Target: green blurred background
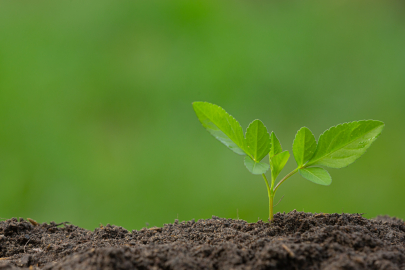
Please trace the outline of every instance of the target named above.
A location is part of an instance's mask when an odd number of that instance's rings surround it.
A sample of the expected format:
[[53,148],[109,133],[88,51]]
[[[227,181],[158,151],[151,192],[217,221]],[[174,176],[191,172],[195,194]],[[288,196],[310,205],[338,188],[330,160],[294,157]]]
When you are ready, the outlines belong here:
[[[261,177],[250,174],[244,166],[242,157],[235,154],[213,138],[200,124],[191,106],[192,101],[208,101],[222,106],[246,128],[249,122],[258,118],[277,134],[284,148],[290,151],[296,131],[303,126],[309,127],[317,138],[325,129],[342,122],[365,119],[377,119],[387,123],[384,132],[363,157],[346,169],[329,169],[334,181],[330,187],[318,186],[296,175],[280,187],[275,201],[286,195],[274,211],[359,212],[368,217],[384,214],[405,218],[405,143],[403,139],[405,132],[405,6],[403,1],[113,1],[32,1],[6,0],[0,2],[0,218],[29,217],[41,222],[66,221],[90,229],[109,223],[133,229],[173,222],[177,217],[181,220],[208,218],[212,215],[229,218],[240,218],[252,222],[268,218],[268,201],[265,183]],[[282,175],[294,168],[295,161],[291,158]]]

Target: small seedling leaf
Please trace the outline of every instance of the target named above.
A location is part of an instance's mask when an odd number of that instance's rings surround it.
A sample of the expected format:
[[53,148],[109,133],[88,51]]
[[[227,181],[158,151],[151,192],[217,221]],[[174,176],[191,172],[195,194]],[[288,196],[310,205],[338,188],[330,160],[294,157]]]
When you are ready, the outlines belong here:
[[331,184],[332,180],[330,175],[329,174],[325,169],[318,167],[309,167],[311,168],[306,168],[298,170],[301,176],[302,176],[306,179],[317,184],[324,185],[326,186]]
[[275,180],[286,164],[290,156],[289,152],[286,150],[274,156],[270,160],[270,165],[271,169],[272,179]]
[[270,165],[266,163],[262,162],[256,162],[252,160],[249,156],[245,156],[244,161],[244,163],[247,169],[253,174],[261,174],[265,173],[269,169]]
[[340,168],[345,167],[357,160],[360,156],[364,154],[369,147],[376,139],[380,134],[385,126],[383,122],[372,120],[366,120],[362,121],[358,121],[341,124],[330,128],[321,135],[318,141],[318,145],[314,155],[306,165],[306,166],[317,165],[321,165],[333,168]]
[[274,156],[282,152],[282,148],[280,143],[274,132],[272,132],[270,136],[271,147],[269,155],[270,159]]
[[294,140],[293,145],[293,153],[299,169],[300,168],[313,156],[313,155],[316,149],[316,141],[314,136],[311,131],[307,128],[306,127],[302,127],[297,133]]
[[244,137],[243,130],[239,123],[230,115],[222,108],[214,104],[206,102],[194,102],[193,107],[196,113],[199,120],[206,129],[217,139],[229,148],[236,153],[240,155],[246,155],[246,141]]
[[251,156],[255,162],[259,162],[269,153],[270,149],[270,136],[266,128],[263,123],[259,120],[255,120],[250,123],[247,129],[246,134],[246,141],[248,150]]

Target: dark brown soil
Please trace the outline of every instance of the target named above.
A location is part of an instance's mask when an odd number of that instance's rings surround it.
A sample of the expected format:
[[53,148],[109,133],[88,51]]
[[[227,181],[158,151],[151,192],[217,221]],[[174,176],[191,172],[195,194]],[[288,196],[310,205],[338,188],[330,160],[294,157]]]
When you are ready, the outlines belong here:
[[241,220],[224,219],[215,217],[211,219],[168,224],[161,228],[152,228],[129,232],[123,228],[109,225],[90,231],[71,225],[63,225],[54,223],[34,225],[25,220],[12,219],[0,222],[0,269],[142,269],[321,269],[405,269],[405,223],[397,218],[381,217],[371,220],[364,218],[358,214],[314,214],[294,211],[287,214],[276,214],[272,224],[261,222],[251,223]]

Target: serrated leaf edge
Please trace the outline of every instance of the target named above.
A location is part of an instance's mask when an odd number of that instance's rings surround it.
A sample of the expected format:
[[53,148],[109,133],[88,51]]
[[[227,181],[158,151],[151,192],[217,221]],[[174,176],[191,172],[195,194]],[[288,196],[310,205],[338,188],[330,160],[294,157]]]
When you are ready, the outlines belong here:
[[[194,101],[196,102],[192,102],[192,104],[197,103],[202,103],[209,104],[215,106],[219,108],[232,118],[234,120],[238,123],[242,130],[242,134],[244,133],[241,124],[230,114],[224,109],[220,106],[213,103],[208,102],[204,101]],[[244,149],[246,146],[246,140],[245,136],[243,136],[244,140],[244,146],[243,148],[239,146],[238,147],[242,149],[245,153],[245,154],[250,156],[250,155],[246,149]],[[217,137],[215,136],[204,127],[205,130],[212,136],[217,140],[219,141]],[[228,147],[227,148],[231,150],[233,150]]]
[[[247,136],[246,136],[248,132],[248,130],[251,124],[256,121],[260,121],[266,129],[266,131],[269,136],[269,153],[271,149],[271,136],[268,131],[266,126],[264,124],[260,119],[255,119],[249,123],[247,128],[246,129],[245,135],[244,133],[246,143],[246,147],[248,147],[247,142],[248,144],[247,140]],[[259,163],[261,160],[256,161],[250,153],[248,153],[244,150],[247,155],[252,158],[252,160],[256,162],[257,163]],[[256,141],[256,150],[257,148],[257,139]]]
[[[340,126],[346,125],[355,122],[365,122],[369,121],[380,122],[383,126],[383,128],[380,133],[374,138],[378,138],[381,135],[383,130],[385,126],[385,123],[381,121],[372,119],[367,119],[369,120],[363,120],[347,122],[341,123],[337,125],[331,127],[326,130],[318,137],[317,146],[317,147],[312,157],[310,158],[314,157],[317,152],[319,144],[319,141],[321,137],[322,136],[327,132],[331,130]],[[310,159],[307,163],[302,166],[302,168],[309,168],[306,166],[308,166],[317,165],[313,163],[315,162],[310,162],[312,160]],[[352,163],[350,164],[340,168],[344,168],[352,164]],[[331,154],[338,150],[334,150],[336,151],[329,153]],[[367,149],[366,149],[364,153],[368,152],[367,151]],[[345,145],[346,146],[351,143],[351,142]],[[320,159],[316,160],[317,161]],[[339,167],[338,169],[340,169]],[[308,164],[309,162],[309,165]]]
[[305,165],[305,164],[309,162],[316,152],[316,150],[318,146],[318,140],[317,142],[315,135],[314,137],[313,133],[308,127],[304,126],[300,128],[297,132],[294,138],[292,146],[292,152],[295,160],[294,149],[294,143],[299,132],[302,128],[306,128],[311,132],[315,139],[316,147],[315,151],[314,152],[310,158],[309,158],[307,162],[302,164],[301,167],[302,169]]
[[[270,134],[270,144],[269,159],[273,158],[276,155],[284,151],[283,150],[283,149],[279,139],[277,137],[274,131],[273,130]],[[275,154],[272,156],[270,155],[272,150],[274,146],[272,140],[272,134],[274,134],[274,136],[278,142],[279,146],[280,144],[281,151],[279,153]]]

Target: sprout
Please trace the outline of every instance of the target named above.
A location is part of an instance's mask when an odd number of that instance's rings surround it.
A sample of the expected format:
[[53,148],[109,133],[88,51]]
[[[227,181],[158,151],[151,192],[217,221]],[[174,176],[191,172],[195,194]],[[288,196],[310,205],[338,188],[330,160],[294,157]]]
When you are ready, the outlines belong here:
[[[330,128],[320,135],[317,143],[313,134],[308,128],[303,127],[297,132],[293,144],[293,152],[297,167],[283,178],[275,185],[275,181],[290,157],[289,151],[283,151],[280,143],[274,132],[269,134],[264,124],[259,120],[255,120],[250,123],[244,136],[243,130],[239,123],[223,109],[217,105],[205,102],[194,102],[193,107],[201,123],[212,135],[235,153],[244,156],[244,163],[247,169],[253,174],[262,175],[267,187],[269,199],[269,221],[273,221],[273,200],[276,192],[282,183],[297,172],[306,179],[321,185],[330,185],[332,180],[327,170],[319,166],[334,168],[342,168],[348,166],[362,156],[381,133],[385,125],[382,121],[370,120],[356,121],[337,125]],[[271,180],[269,184],[265,174],[270,168],[271,172]],[[269,158],[269,163],[262,161],[267,154]]]

